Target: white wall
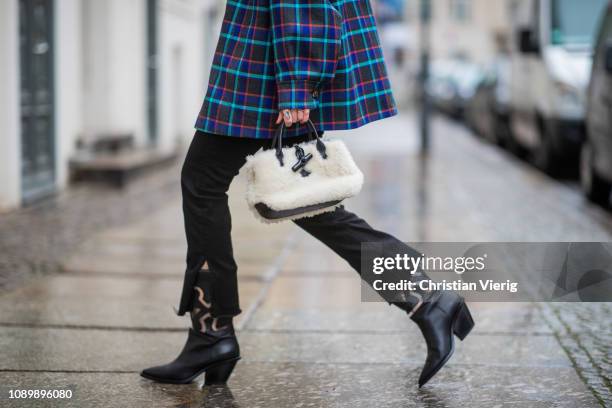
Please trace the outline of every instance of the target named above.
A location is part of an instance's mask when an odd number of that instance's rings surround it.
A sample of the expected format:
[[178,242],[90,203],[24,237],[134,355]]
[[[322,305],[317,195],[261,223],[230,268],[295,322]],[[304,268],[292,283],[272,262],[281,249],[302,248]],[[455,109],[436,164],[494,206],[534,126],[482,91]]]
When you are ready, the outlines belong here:
[[84,4],[83,20],[84,42],[82,47],[84,55],[84,91],[83,95],[84,117],[84,125],[88,139],[100,134],[117,133],[133,133],[138,144],[145,144],[147,140],[146,123],[146,68],[145,64],[146,46],[146,5],[144,0],[82,0]]
[[132,130],[139,144],[147,144],[146,117],[146,7],[145,0],[104,0],[111,5],[110,22],[110,32],[106,33],[110,38],[111,47],[110,52],[109,66],[111,82],[109,91],[111,103],[110,110],[110,122],[114,128]]
[[162,0],[160,4],[160,14],[159,53],[160,61],[159,84],[159,142],[162,147],[173,147],[178,142],[187,143],[193,135],[195,122],[205,93],[206,77],[210,67],[205,65],[205,51],[211,47],[206,47],[205,41],[212,40],[205,37],[205,25],[209,24],[206,7],[212,3],[199,0]]
[[[479,63],[488,63],[497,50],[497,45],[495,39],[496,34],[510,35],[510,31],[508,2],[504,0],[470,0],[470,17],[464,20],[458,20],[451,15],[450,0],[439,1],[435,0],[432,2],[431,41],[432,58],[447,58],[459,54],[463,54],[473,61]],[[407,13],[418,45],[420,41],[419,20],[419,12],[420,2],[414,1],[408,3]]]
[[19,23],[18,4],[17,0],[1,0],[0,5],[0,211],[19,205],[20,201],[21,168],[19,89]]
[[57,184],[60,189],[66,186],[68,177],[68,160],[74,151],[76,140],[83,134],[83,86],[82,75],[83,71],[82,64],[82,0],[56,0],[55,19],[55,75],[56,129],[55,133],[56,139],[56,164]]

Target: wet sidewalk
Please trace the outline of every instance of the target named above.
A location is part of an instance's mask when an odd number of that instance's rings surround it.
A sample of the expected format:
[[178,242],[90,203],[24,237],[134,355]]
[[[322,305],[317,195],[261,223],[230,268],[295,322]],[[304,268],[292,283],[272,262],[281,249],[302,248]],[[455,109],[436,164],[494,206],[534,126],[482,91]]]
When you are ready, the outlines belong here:
[[[181,289],[185,250],[180,200],[175,190],[169,190],[156,208],[131,222],[99,229],[88,236],[61,262],[63,272],[40,277],[0,296],[0,381],[5,388],[73,389],[72,400],[50,402],[10,401],[10,406],[82,406],[349,407],[598,407],[609,401],[610,328],[593,320],[590,325],[581,324],[579,337],[572,332],[571,317],[579,305],[560,316],[555,306],[523,303],[484,303],[471,305],[477,326],[465,342],[457,344],[455,354],[446,367],[421,391],[416,384],[425,356],[425,346],[417,327],[401,312],[383,303],[360,303],[360,279],[343,260],[291,224],[262,225],[249,213],[244,200],[244,180],[239,176],[230,193],[235,254],[238,262],[242,313],[237,320],[242,357],[227,387],[200,388],[200,384],[166,385],[151,383],[137,375],[142,368],[174,359],[184,342],[188,318],[179,318],[172,312]],[[492,147],[481,143],[455,124],[440,119],[435,122],[434,154],[427,162],[419,159],[413,117],[404,115],[362,128],[346,139],[367,179],[363,194],[346,204],[375,227],[390,231],[406,241],[611,241],[612,221],[607,213],[584,202],[575,189],[553,181]],[[610,304],[599,304],[596,313],[609,318]],[[585,341],[593,346],[584,351]]]

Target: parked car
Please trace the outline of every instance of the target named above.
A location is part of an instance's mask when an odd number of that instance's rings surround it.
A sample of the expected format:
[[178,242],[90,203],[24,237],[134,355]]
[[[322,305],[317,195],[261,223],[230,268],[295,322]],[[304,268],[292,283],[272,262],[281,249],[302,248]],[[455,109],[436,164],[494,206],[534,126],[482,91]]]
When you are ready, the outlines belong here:
[[452,59],[450,60],[441,60],[433,61],[431,65],[430,74],[427,86],[427,90],[432,100],[433,104],[438,110],[456,118],[462,118],[465,112],[465,109],[469,101],[474,95],[478,86],[484,77],[484,72],[478,66],[463,59]]
[[508,143],[509,136],[508,111],[510,88],[510,72],[508,59],[505,55],[501,54],[494,59],[492,64],[485,70],[482,79],[477,87],[474,95],[468,103],[465,116],[468,124],[477,134],[493,143],[503,145]]
[[[512,86],[510,104],[511,111],[510,122],[514,140],[528,151],[536,165],[551,174],[556,174],[570,158],[573,162],[577,158],[585,133],[584,128],[586,105],[586,89],[589,81],[592,58],[592,45],[597,24],[608,0],[532,0],[520,3],[512,22],[517,30],[517,50],[512,53]],[[521,20],[520,15],[528,16],[528,20]]]
[[497,77],[493,70],[488,70],[476,88],[473,96],[467,103],[465,110],[464,118],[467,125],[479,136],[490,141],[496,141],[495,116],[495,90],[497,82]]
[[454,64],[450,61],[446,60],[437,60],[432,62],[430,66],[429,77],[426,86],[426,90],[431,100],[433,106],[439,111],[452,115],[456,114],[453,110],[455,96],[456,92],[454,83],[452,77],[452,69]]
[[596,42],[591,78],[587,95],[587,138],[582,147],[580,169],[581,183],[587,197],[593,201],[603,204],[608,204],[612,185],[612,2],[610,2],[600,27]]

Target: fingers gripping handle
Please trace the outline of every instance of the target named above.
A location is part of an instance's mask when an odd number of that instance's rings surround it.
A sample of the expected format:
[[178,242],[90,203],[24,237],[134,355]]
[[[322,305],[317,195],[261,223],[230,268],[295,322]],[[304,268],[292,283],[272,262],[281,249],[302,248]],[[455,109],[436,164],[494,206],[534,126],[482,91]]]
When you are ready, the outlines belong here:
[[[284,122],[281,122],[276,131],[272,140],[271,147],[275,148],[277,160],[278,160],[281,167],[284,166],[284,156],[282,150],[282,140],[283,134],[285,130],[285,126]],[[314,125],[310,119],[309,119],[307,123],[309,130],[308,137],[310,141],[316,140],[316,146],[317,150],[323,159],[327,159],[326,147],[324,143],[321,139]]]

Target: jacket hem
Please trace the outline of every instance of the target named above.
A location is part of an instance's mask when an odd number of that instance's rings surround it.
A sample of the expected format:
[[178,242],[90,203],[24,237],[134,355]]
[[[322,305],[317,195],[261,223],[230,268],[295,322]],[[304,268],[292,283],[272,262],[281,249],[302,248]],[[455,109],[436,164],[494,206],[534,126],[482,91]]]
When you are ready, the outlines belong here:
[[[203,132],[229,137],[257,139],[271,139],[274,135],[276,128],[263,128],[257,129],[234,127],[224,124],[214,123],[203,118],[197,121],[194,128]],[[322,123],[312,120],[317,131],[336,131],[357,129],[369,123],[395,116],[399,113],[397,107],[394,106],[386,110],[380,111],[353,121],[347,122]],[[299,131],[294,131],[295,135],[299,135]],[[293,136],[291,133],[286,136]],[[291,131],[291,127],[287,130]]]

